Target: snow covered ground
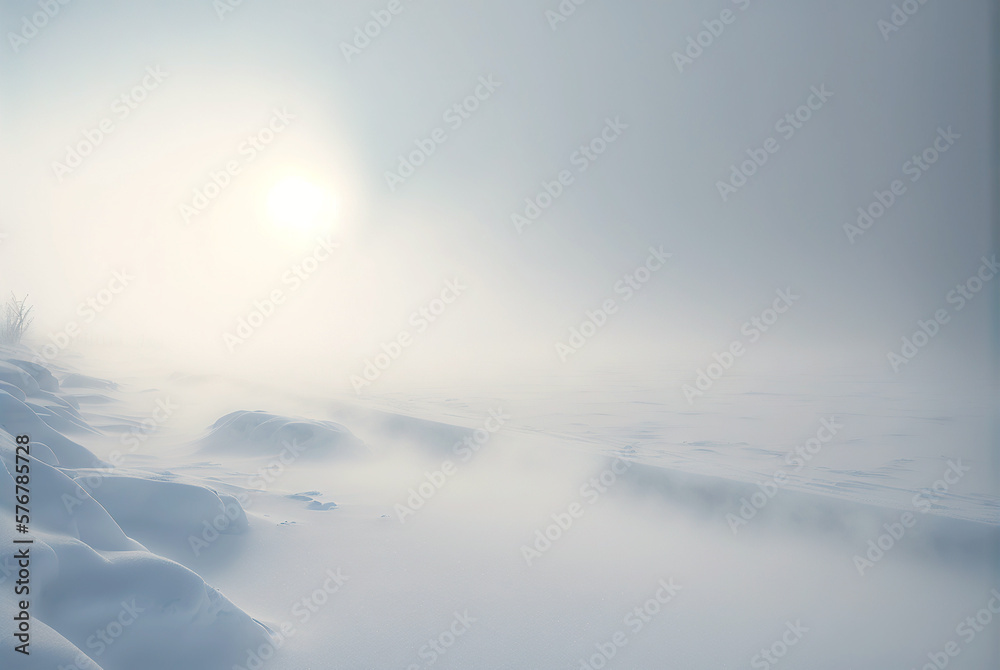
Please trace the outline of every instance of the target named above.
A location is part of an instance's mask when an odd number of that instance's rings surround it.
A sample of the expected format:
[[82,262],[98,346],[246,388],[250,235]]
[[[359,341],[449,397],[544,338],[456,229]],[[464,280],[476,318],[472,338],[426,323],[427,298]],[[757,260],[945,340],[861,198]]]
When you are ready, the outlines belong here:
[[0,670],[354,670],[535,669],[996,670],[1000,667],[1000,207],[997,170],[1000,3],[990,0],[587,2],[581,0],[137,1],[6,0],[0,3],[0,156],[0,342],[0,381]]
[[[6,471],[0,481],[0,605],[7,630],[0,666],[14,668],[194,669],[237,668],[846,668],[994,668],[998,655],[997,505],[992,442],[996,402],[983,390],[948,395],[896,385],[865,385],[849,378],[826,380],[734,380],[711,401],[684,407],[647,384],[611,377],[483,394],[442,390],[333,399],[215,377],[152,374],[103,380],[59,364],[32,365],[26,352],[7,348],[0,355],[0,447]],[[14,652],[18,550],[30,546],[30,657]],[[30,435],[30,533],[15,533],[16,435]],[[116,369],[111,357],[85,365]]]

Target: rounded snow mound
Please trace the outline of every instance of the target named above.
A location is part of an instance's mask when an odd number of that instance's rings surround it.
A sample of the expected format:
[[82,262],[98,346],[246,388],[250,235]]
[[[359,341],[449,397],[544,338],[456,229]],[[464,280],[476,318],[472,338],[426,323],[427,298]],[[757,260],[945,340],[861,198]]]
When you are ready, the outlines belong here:
[[184,535],[199,534],[211,523],[222,534],[237,534],[246,531],[249,526],[245,511],[234,496],[217,492],[204,486],[179,482],[100,472],[77,471],[75,479],[90,496],[100,504],[129,536],[142,539],[143,535],[158,535],[164,532]]
[[22,369],[28,373],[35,381],[41,390],[49,392],[58,392],[60,388],[58,381],[49,369],[39,364],[16,358],[8,358],[6,363]]
[[242,662],[246,649],[254,649],[269,639],[266,629],[191,570],[177,563],[145,551],[99,553],[83,543],[56,536],[39,535],[35,546],[52,552],[57,568],[41,586],[33,604],[37,619],[44,622],[76,648],[84,650],[107,670],[157,669],[216,670]]
[[[14,544],[13,507],[16,465],[14,442],[4,430],[0,436],[0,583],[9,579],[18,564],[18,552],[30,546],[33,621],[43,633],[32,640],[32,656],[68,667],[102,668],[106,670],[163,669],[213,670],[242,662],[246,649],[255,648],[269,640],[267,630],[187,567],[150,552],[123,532],[113,515],[117,513],[128,522],[138,524],[142,513],[154,524],[194,526],[192,520],[232,509],[234,531],[245,527],[246,519],[235,500],[199,487],[104,475],[103,485],[89,492],[79,485],[86,475],[31,459],[31,545]],[[0,667],[20,667],[14,659],[9,644],[0,655]],[[8,588],[0,592],[0,610],[11,606]],[[176,505],[175,509],[154,509],[156,505]],[[100,503],[90,493],[101,496]]]
[[40,392],[41,388],[34,377],[21,367],[5,360],[0,360],[0,381],[14,386],[21,390],[26,396],[35,396]]
[[209,434],[200,441],[204,450],[254,457],[273,456],[290,451],[296,456],[315,458],[360,458],[372,454],[364,442],[344,426],[330,421],[295,419],[265,412],[240,410],[221,417],[210,428]]
[[[259,649],[270,641],[269,630],[185,566],[152,552],[131,535],[159,544],[201,534],[210,523],[214,535],[240,533],[248,528],[247,517],[237,498],[204,486],[172,481],[173,474],[123,472],[111,467],[83,445],[64,435],[68,432],[98,434],[78,412],[78,402],[63,387],[114,388],[95,379],[69,375],[61,385],[47,367],[8,356],[0,346],[0,610],[10,623],[19,603],[11,582],[30,564],[30,592],[19,596],[30,600],[32,638],[29,658],[16,651],[13,637],[0,647],[0,668],[56,668],[96,670],[216,670],[246,663],[248,650]],[[30,530],[15,525],[15,520],[29,516],[15,506],[26,488],[30,489]],[[27,447],[18,447],[17,435],[31,436]],[[15,538],[32,542],[15,544]]]
[[0,428],[10,435],[29,434],[33,444],[54,455],[56,462],[50,464],[62,467],[75,468],[99,467],[106,464],[83,446],[66,437],[50,424],[61,426],[65,424],[74,425],[75,416],[29,402],[21,400],[19,395],[10,394],[5,388],[0,388]]

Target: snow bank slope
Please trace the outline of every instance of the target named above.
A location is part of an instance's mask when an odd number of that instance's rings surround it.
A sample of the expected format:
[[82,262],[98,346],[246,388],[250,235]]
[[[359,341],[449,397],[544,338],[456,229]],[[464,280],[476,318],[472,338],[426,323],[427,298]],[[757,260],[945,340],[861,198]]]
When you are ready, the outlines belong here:
[[[65,436],[60,428],[95,432],[81,419],[72,395],[62,395],[58,380],[48,368],[12,357],[7,349],[0,352],[0,617],[11,622],[20,607],[13,590],[24,560],[17,553],[28,548],[29,591],[16,597],[29,601],[31,641],[29,657],[16,652],[10,643],[0,648],[0,667],[124,670],[216,669],[242,663],[248,650],[257,648],[269,639],[268,630],[188,568],[153,553],[126,533],[136,529],[174,534],[193,531],[222,511],[235,516],[230,533],[247,529],[247,518],[235,499],[205,487],[115,472],[83,445]],[[24,458],[17,459],[16,435],[30,436],[29,533],[20,534],[15,531],[15,498],[16,476],[23,473]],[[15,544],[14,539],[32,539],[32,544]]]

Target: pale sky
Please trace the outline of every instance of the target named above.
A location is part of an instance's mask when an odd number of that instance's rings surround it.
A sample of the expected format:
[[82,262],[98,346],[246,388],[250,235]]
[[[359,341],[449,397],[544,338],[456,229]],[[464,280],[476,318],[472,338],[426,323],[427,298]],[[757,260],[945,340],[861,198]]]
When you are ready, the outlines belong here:
[[[19,0],[0,7],[5,39],[0,51],[0,142],[5,158],[0,179],[0,291],[32,295],[39,345],[75,320],[84,334],[153,339],[188,359],[305,368],[340,385],[400,332],[413,336],[398,376],[582,371],[593,366],[707,363],[741,336],[741,325],[770,306],[780,288],[802,296],[756,346],[757,362],[787,358],[805,366],[850,365],[892,375],[886,354],[941,308],[953,317],[901,374],[965,374],[986,368],[995,348],[996,285],[991,283],[959,312],[946,296],[997,251],[990,224],[996,213],[995,9],[985,0],[927,3],[890,33],[892,2],[587,2],[559,23],[549,24],[556,0],[515,0],[508,2],[244,2],[221,15],[211,0],[68,3],[34,33],[23,24],[40,6]],[[619,307],[585,347],[561,363],[554,347],[610,297]],[[224,336],[277,288],[286,298],[248,340],[229,352]],[[650,245],[673,255],[627,302],[613,287],[647,261]],[[186,221],[180,210],[231,161],[240,169],[204,210]],[[511,217],[561,175],[568,183],[537,220],[518,231]],[[864,234],[850,239],[844,228],[899,179],[900,194]],[[768,160],[723,202],[718,185],[737,164],[764,151]],[[123,268],[134,277],[88,323],[77,307],[109,287]],[[390,189],[385,175],[421,143],[435,149],[410,176]],[[105,122],[112,128],[74,170],[60,175],[56,165]],[[424,331],[417,316],[457,278],[466,287]],[[312,256],[321,233],[339,244],[297,285],[285,275]],[[344,47],[367,22],[392,19],[348,59]],[[678,70],[678,57],[700,34],[705,47]],[[917,172],[907,162],[934,146],[935,163]],[[315,217],[311,224],[289,230],[277,224],[281,216]],[[338,211],[299,211],[314,196]],[[593,141],[602,155],[576,153]],[[247,137],[270,138],[251,152]],[[465,101],[474,111],[447,112]]]

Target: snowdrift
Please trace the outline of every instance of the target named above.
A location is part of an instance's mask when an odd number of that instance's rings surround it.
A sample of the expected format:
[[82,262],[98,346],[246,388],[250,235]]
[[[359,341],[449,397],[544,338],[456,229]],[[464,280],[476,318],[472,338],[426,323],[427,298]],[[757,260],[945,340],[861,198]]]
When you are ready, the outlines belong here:
[[[247,649],[255,649],[270,639],[269,631],[189,568],[150,552],[129,534],[194,533],[208,520],[225,513],[231,521],[225,532],[238,533],[249,527],[246,516],[236,499],[199,485],[171,481],[152,475],[137,476],[118,472],[83,445],[65,436],[66,432],[98,434],[81,417],[78,398],[65,390],[52,372],[41,365],[24,361],[3,348],[0,352],[0,526],[0,616],[10,623],[18,610],[11,581],[18,579],[25,548],[30,571],[25,598],[30,598],[31,632],[30,656],[21,655],[8,643],[0,652],[0,668],[176,669],[213,670],[245,661]],[[16,435],[30,435],[30,532],[15,536]],[[74,374],[66,380],[75,387],[113,391],[115,386]],[[14,544],[14,539],[33,539],[31,544]]]
[[342,425],[329,421],[295,419],[261,411],[236,411],[222,417],[212,425],[208,435],[201,440],[201,448],[208,453],[217,452],[240,456],[255,457],[277,456],[287,449],[294,450],[296,458],[300,455],[310,458],[360,458],[371,455],[363,441]]

